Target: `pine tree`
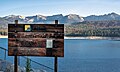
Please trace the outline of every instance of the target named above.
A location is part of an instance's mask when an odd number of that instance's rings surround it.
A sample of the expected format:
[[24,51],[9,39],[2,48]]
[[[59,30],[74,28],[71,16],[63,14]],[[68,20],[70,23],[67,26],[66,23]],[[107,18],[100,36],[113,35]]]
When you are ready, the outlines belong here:
[[30,72],[31,70],[31,61],[27,56],[26,67],[26,72]]

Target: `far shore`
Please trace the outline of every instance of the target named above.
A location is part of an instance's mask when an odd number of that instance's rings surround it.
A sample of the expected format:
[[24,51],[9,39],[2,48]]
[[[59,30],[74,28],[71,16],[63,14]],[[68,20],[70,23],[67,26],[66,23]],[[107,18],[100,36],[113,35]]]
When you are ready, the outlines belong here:
[[120,40],[120,37],[104,37],[94,36],[82,37],[73,37],[65,36],[64,39],[85,39],[98,40]]
[[[64,36],[64,39],[84,39],[88,40],[86,39],[95,40],[120,40],[120,37],[106,37],[94,36],[81,37],[76,37],[68,36]],[[8,36],[6,35],[0,35],[0,38],[8,38]]]
[[8,38],[8,36],[6,35],[0,35],[0,38]]

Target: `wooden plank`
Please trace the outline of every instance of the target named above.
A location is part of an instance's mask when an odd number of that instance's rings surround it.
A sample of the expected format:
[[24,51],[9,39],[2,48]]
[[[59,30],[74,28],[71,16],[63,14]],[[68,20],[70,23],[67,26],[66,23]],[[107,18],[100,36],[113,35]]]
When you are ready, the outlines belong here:
[[47,48],[46,51],[47,56],[50,57],[57,57],[55,56],[60,57],[64,57],[64,48]]
[[45,48],[46,46],[46,42],[45,41],[47,40],[40,38],[9,38],[9,42],[7,43],[9,43],[9,47],[34,47]]
[[[36,48],[38,47],[34,48],[22,47],[16,47],[18,48],[14,47],[9,47],[9,55],[11,56],[15,55],[22,56],[46,56],[46,49],[44,48]],[[18,50],[17,53],[18,54],[15,54],[16,48]]]
[[9,32],[8,35],[9,38],[50,38],[63,39],[64,37],[64,33],[60,33],[50,32],[19,32],[15,33],[13,32]]
[[59,28],[57,29],[61,28],[64,28],[64,24],[57,24],[59,25],[51,24],[32,24],[32,28],[34,29],[35,28],[41,28],[46,29],[50,29]]
[[63,33],[65,31],[61,28],[57,29],[58,28],[50,28],[48,29],[44,28],[46,29],[34,28],[36,29],[32,29],[31,32],[58,32]]
[[64,48],[52,48],[52,54],[54,55],[51,55],[55,57],[56,56],[60,57],[64,57]]
[[18,31],[16,32],[20,31],[23,32],[24,30],[24,25],[20,24],[19,25],[17,24],[8,24],[8,32],[13,32]]
[[[9,47],[45,47],[46,43],[45,43],[47,39],[43,38],[9,38],[8,44],[9,42],[8,46],[9,44]],[[64,40],[62,39],[53,39],[53,47],[56,48],[63,47],[64,45]],[[48,37],[48,39],[49,39],[49,38]],[[17,41],[17,42],[16,43],[16,41]]]
[[53,42],[53,48],[63,48],[64,46],[64,40],[62,39],[55,39]]
[[[60,32],[62,32],[63,34],[64,30],[64,25],[60,25],[46,24],[48,25],[44,24],[34,24],[36,25],[30,24],[19,24],[17,25],[13,24],[9,24],[8,27],[8,32],[16,32],[14,31],[21,32],[57,32],[55,31]],[[26,26],[27,28],[30,30],[26,30]]]
[[[47,39],[44,38],[10,38],[8,39],[9,41],[8,42],[9,47],[39,47],[39,48],[46,48],[46,41]],[[53,48],[63,48],[64,47],[64,40],[63,39],[52,39],[53,40]],[[49,39],[49,38],[48,38]]]
[[[35,47],[37,48],[33,47],[35,48],[21,47],[16,47],[18,48],[14,47],[9,47],[8,55],[9,54],[11,56],[15,55],[20,56],[42,56],[53,57],[58,56],[59,57],[63,57],[64,55],[64,48],[46,48],[48,49],[44,48],[39,48]],[[16,52],[16,50],[17,50],[17,51]]]

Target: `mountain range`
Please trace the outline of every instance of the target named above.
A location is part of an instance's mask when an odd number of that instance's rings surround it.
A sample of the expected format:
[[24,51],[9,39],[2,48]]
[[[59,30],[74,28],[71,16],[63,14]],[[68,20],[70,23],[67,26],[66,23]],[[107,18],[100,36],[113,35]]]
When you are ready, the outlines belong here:
[[21,23],[43,23],[41,24],[49,23],[47,24],[52,23],[54,23],[54,20],[59,20],[59,23],[69,24],[81,22],[86,21],[104,21],[108,20],[106,21],[111,20],[120,20],[120,15],[116,13],[112,12],[112,13],[101,15],[92,15],[84,17],[80,16],[76,14],[71,14],[63,16],[64,15],[60,14],[49,16],[40,15],[30,16],[25,16],[27,17],[20,15],[11,15],[3,17],[0,17],[0,27],[3,26],[1,27],[6,27],[8,23],[12,23],[15,21],[13,20],[18,20],[20,24]]

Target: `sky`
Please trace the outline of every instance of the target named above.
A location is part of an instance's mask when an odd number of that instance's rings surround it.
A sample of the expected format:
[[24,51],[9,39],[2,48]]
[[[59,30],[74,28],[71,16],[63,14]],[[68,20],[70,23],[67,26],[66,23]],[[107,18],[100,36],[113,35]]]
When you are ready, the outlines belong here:
[[65,15],[72,14],[77,14],[81,16],[82,16],[86,17],[84,16],[95,15],[101,15],[110,13],[114,12],[118,14],[120,14],[120,0],[0,0],[0,17],[3,17],[9,15],[19,15],[28,16],[39,15],[37,14],[42,15],[48,16],[52,15],[61,14]]

